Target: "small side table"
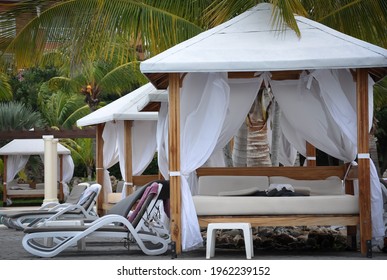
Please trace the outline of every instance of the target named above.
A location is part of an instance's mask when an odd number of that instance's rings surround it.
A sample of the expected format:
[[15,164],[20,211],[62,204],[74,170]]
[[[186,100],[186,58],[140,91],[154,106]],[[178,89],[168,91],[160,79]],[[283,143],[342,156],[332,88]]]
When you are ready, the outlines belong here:
[[215,256],[215,246],[216,234],[216,230],[221,229],[239,229],[243,230],[244,239],[247,259],[251,259],[254,255],[253,241],[252,234],[251,223],[209,223],[207,229],[207,236],[206,255],[206,259],[210,259],[210,258]]

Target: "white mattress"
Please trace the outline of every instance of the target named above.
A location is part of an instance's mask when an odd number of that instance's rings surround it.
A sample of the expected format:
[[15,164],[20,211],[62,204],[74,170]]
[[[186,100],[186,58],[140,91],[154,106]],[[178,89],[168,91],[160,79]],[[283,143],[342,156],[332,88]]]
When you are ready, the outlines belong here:
[[311,196],[277,197],[238,196],[212,196],[198,195],[193,197],[197,215],[263,215],[310,214],[359,214],[358,196],[348,195],[333,195]]
[[13,190],[7,189],[7,196],[16,195],[44,195],[44,189],[29,189],[17,190]]

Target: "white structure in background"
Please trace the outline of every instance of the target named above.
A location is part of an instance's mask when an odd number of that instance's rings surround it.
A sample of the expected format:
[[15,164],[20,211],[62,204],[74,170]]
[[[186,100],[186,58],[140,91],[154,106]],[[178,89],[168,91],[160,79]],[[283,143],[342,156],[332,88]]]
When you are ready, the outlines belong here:
[[[103,167],[97,165],[97,168],[102,168],[104,173],[103,180],[103,193],[106,202],[108,194],[112,192],[112,188],[108,169],[119,161],[121,174],[126,186],[123,188],[122,197],[126,197],[126,187],[134,185],[129,177],[139,175],[143,172],[152,160],[156,151],[156,133],[158,114],[157,112],[139,112],[150,102],[154,101],[159,102],[168,98],[165,90],[158,90],[150,83],[148,83],[82,118],[77,121],[77,126],[86,126],[104,124],[102,135],[103,143]],[[130,149],[127,143],[131,143],[131,161],[131,166],[126,164],[126,149]],[[130,139],[126,139],[125,130],[125,121],[131,122]]]
[[57,148],[58,140],[54,139],[52,135],[43,135],[44,145],[44,185],[45,183],[44,196],[43,205],[49,203],[54,202],[58,202],[57,193],[57,172],[54,171],[57,170],[57,163],[56,159],[58,154]]

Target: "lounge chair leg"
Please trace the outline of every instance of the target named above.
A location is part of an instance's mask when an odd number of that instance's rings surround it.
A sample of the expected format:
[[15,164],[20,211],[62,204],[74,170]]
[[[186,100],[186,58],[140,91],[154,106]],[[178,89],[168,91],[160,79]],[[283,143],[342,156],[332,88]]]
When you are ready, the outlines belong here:
[[176,247],[176,243],[173,241],[171,241],[171,258],[173,259],[177,258]]
[[85,238],[83,238],[77,242],[77,246],[78,250],[83,251],[87,250],[86,249],[86,245]]

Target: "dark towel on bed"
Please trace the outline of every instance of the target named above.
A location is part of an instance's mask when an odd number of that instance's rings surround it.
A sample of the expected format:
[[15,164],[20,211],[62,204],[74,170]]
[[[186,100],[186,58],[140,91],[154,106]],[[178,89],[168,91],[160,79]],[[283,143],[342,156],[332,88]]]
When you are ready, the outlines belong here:
[[273,189],[267,192],[268,191],[258,191],[253,193],[252,196],[259,196],[270,197],[289,196],[308,196],[308,194],[303,193],[299,192],[295,192],[287,189],[285,187],[280,190],[274,189]]

